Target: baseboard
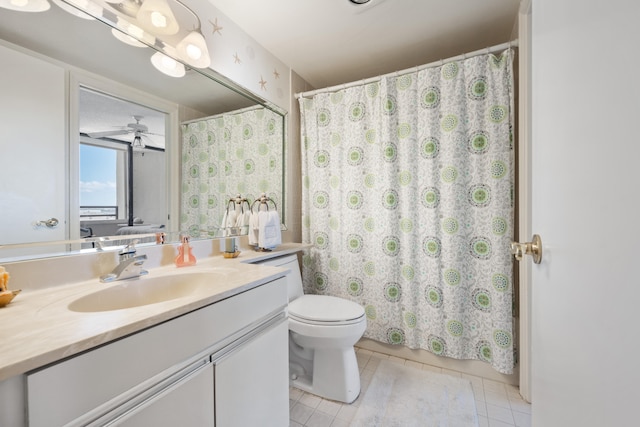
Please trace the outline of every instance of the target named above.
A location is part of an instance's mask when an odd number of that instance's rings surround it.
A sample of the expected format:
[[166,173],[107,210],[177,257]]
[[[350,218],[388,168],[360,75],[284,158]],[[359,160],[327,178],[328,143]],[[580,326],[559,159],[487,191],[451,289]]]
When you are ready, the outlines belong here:
[[512,385],[518,386],[519,382],[519,376],[518,367],[516,366],[513,373],[508,375],[502,374],[496,371],[488,364],[484,362],[476,360],[459,360],[441,356],[437,356],[430,352],[419,349],[411,349],[405,346],[391,345],[366,338],[362,338],[356,345],[356,347],[425,364],[437,367],[446,370],[454,371],[469,375],[480,377]]

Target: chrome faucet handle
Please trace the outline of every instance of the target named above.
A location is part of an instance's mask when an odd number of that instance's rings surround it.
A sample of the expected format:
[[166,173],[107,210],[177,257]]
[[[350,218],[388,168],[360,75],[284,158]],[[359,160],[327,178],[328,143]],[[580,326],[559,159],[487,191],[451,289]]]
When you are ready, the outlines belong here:
[[109,238],[107,237],[98,237],[93,241],[94,245],[98,252],[99,251],[103,251],[104,249],[104,242],[109,240]]
[[136,254],[137,250],[135,246],[135,245],[139,240],[136,239],[126,245],[126,247],[122,249],[119,253],[119,254],[121,261],[132,257]]
[[101,276],[100,281],[104,283],[120,280],[135,278],[148,274],[147,270],[142,269],[142,265],[147,258],[147,254],[137,255],[132,254],[120,262],[111,273]]

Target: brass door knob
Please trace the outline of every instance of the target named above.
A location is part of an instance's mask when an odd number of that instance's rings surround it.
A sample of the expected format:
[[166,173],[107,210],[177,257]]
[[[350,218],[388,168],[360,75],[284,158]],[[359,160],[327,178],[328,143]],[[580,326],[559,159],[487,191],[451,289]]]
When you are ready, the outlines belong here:
[[514,242],[511,243],[511,249],[512,253],[519,262],[526,255],[532,255],[534,264],[540,264],[542,260],[542,244],[540,236],[536,234],[534,234],[531,242],[522,243]]

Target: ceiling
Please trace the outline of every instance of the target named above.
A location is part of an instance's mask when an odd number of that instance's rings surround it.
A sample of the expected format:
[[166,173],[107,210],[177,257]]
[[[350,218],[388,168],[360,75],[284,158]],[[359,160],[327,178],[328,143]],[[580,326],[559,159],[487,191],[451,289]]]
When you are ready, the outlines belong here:
[[80,133],[87,134],[95,132],[119,132],[105,137],[129,143],[133,141],[138,124],[146,126],[147,130],[140,135],[145,146],[165,149],[165,113],[134,103],[81,87],[79,95],[79,123]]
[[512,39],[520,0],[370,0],[366,5],[356,5],[346,0],[208,0],[217,8],[265,48],[291,68],[316,89],[345,83],[409,68],[507,42]]
[[[366,5],[355,5],[347,0],[208,0],[266,49],[290,67],[315,89],[354,81],[412,67],[509,41],[513,36],[520,0],[372,0]],[[106,31],[90,32],[97,24],[73,17],[53,5],[48,12],[33,14],[5,11],[0,14],[0,37],[88,70],[107,75],[113,79],[209,114],[243,107],[252,103],[226,95],[224,86],[203,85],[200,79],[209,80],[192,72],[182,79],[167,78],[151,68],[148,54],[137,55],[137,48],[125,48]],[[164,114],[138,105],[111,98],[87,96],[81,109],[81,132],[95,132],[123,128],[134,121],[133,115],[141,115],[150,132],[164,134]],[[97,57],[109,60],[96,64],[91,61]],[[155,146],[163,146],[163,138],[158,136]],[[118,138],[133,138],[129,133]],[[51,31],[52,25],[59,31]]]

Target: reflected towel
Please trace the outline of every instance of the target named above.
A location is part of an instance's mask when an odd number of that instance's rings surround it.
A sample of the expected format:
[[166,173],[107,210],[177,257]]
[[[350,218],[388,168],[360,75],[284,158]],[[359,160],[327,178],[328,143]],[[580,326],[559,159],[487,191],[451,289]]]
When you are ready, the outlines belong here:
[[242,212],[238,215],[235,226],[238,227],[244,227],[249,225],[250,216],[251,216],[250,212],[248,210],[246,211]]
[[250,245],[258,245],[259,221],[259,212],[250,212],[249,226],[248,235]]
[[224,226],[225,228],[225,236],[230,236],[235,234],[232,229],[235,225],[237,220],[237,214],[235,210],[231,210],[228,214],[226,222]]
[[280,244],[281,244],[281,236],[280,219],[277,211],[259,212],[259,219],[258,242],[260,248],[273,248]]
[[238,215],[235,226],[237,231],[237,234],[242,235],[247,234],[248,232],[249,225],[251,213],[247,210],[248,211],[240,212]]
[[228,210],[225,210],[220,226],[223,231],[223,236],[224,234],[224,230],[226,227],[228,215]]

